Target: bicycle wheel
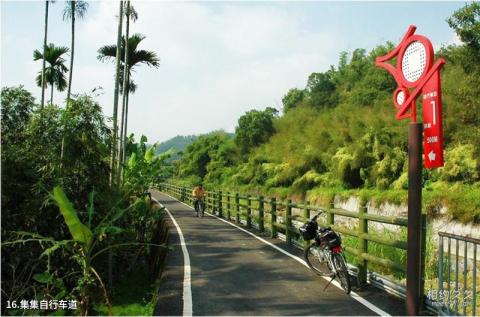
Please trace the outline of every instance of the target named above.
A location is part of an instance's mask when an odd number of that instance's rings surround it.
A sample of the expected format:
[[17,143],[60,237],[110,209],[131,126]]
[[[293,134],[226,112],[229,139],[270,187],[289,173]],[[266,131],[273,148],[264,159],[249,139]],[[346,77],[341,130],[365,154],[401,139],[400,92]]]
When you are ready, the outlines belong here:
[[322,276],[329,275],[332,273],[329,267],[327,258],[323,255],[323,251],[314,243],[305,250],[304,255],[306,262],[311,269],[317,274]]
[[333,255],[333,260],[337,273],[335,274],[339,277],[340,283],[346,294],[349,294],[351,290],[351,286],[350,281],[348,270],[345,260],[342,254],[338,253],[334,254]]
[[204,207],[202,203],[200,202],[199,201],[198,208],[199,208],[198,215],[199,217],[203,217],[204,215]]
[[199,212],[198,208],[199,210],[198,203],[196,202],[194,202],[194,213],[195,217],[198,217],[199,213]]

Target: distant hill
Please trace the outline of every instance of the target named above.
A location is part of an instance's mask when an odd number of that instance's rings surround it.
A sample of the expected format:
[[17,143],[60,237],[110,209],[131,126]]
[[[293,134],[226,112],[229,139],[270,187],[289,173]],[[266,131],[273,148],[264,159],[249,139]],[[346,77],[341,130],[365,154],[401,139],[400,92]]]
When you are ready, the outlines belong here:
[[[166,153],[164,152],[171,151],[171,158],[167,161],[171,162],[180,159],[180,155],[178,155],[178,152],[183,152],[187,147],[189,145],[204,134],[198,135],[191,135],[183,136],[179,135],[172,138],[159,144],[157,150],[157,154]],[[228,136],[233,138],[236,135],[233,133],[227,133]]]
[[183,136],[179,135],[170,139],[159,144],[157,151],[158,154],[166,152],[170,150],[175,154],[180,151],[184,151],[186,147],[199,137],[198,135],[193,135]]

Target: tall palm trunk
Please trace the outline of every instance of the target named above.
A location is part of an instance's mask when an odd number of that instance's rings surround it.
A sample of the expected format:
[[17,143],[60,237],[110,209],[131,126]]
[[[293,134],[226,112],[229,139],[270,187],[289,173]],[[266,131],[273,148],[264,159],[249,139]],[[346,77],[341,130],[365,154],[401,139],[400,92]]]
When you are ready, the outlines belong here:
[[129,62],[129,48],[128,44],[129,34],[130,10],[130,0],[128,0],[126,7],[126,27],[125,44],[124,67],[123,90],[123,95],[122,116],[121,121],[120,144],[120,149],[118,155],[119,167],[118,182],[118,186],[120,186],[120,179],[123,179],[124,163],[124,157],[125,139],[124,135],[126,130],[124,130],[125,126],[126,114],[125,114],[127,98],[128,98],[128,90],[129,82],[128,84]]
[[50,104],[53,104],[53,96],[54,86],[52,82],[51,89],[51,93]]
[[[50,0],[46,0],[45,3],[45,16],[44,35],[43,56],[45,56],[47,43],[48,20],[49,1]],[[41,108],[42,110],[44,106],[45,92],[45,69],[46,63],[45,58],[43,58],[42,71],[41,88],[42,86],[41,103]]]
[[[126,160],[126,147],[127,137],[128,119],[128,115],[129,95],[129,88],[127,87],[126,101],[125,110],[125,114],[124,133],[123,137],[125,144],[124,142],[124,146],[122,150],[122,161],[125,162]],[[128,82],[129,81],[130,75],[128,73],[127,77]]]
[[[72,27],[71,32],[71,51],[70,68],[68,85],[67,96],[66,107],[68,107],[70,99],[73,70],[74,56],[74,51],[75,29],[75,11],[76,5],[74,0],[70,2],[72,14],[71,19],[72,24],[71,27]],[[65,138],[63,135],[61,145],[60,164],[60,168],[62,168],[63,164],[64,151],[65,143]]]
[[[114,183],[116,179],[115,175],[116,175],[115,169],[116,165],[115,162],[117,146],[117,134],[118,130],[117,123],[118,106],[119,84],[119,76],[121,53],[122,28],[123,22],[123,2],[125,1],[120,1],[119,14],[119,19],[117,35],[116,62],[115,81],[114,96],[113,119],[113,131],[111,157],[110,168],[109,183],[110,189],[115,189]],[[113,284],[113,264],[114,258],[112,250],[110,248],[108,255],[108,281],[111,288]]]
[[119,83],[119,76],[121,53],[122,27],[123,23],[123,1],[120,1],[119,15],[119,19],[117,35],[116,60],[115,82],[114,95],[113,118],[113,130],[112,145],[110,168],[111,169],[110,174],[109,182],[110,188],[114,189],[114,184],[116,172],[115,171],[116,164],[117,142],[118,126],[117,122],[118,112]]
[[75,1],[71,1],[70,3],[71,7],[71,12],[72,10],[71,17],[71,53],[70,68],[68,85],[67,96],[67,105],[70,98],[72,82],[73,72],[74,56],[74,52],[75,32],[75,11],[76,5]]

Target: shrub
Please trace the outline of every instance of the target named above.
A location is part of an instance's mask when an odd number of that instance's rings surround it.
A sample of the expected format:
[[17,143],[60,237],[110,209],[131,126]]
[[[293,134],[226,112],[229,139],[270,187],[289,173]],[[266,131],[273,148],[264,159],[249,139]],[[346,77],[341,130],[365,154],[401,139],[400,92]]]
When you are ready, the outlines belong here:
[[443,180],[452,182],[457,181],[468,183],[472,183],[479,180],[479,175],[477,169],[477,165],[478,163],[474,154],[474,146],[471,144],[461,144],[447,150],[445,154],[445,166],[438,172],[442,175],[439,177]]

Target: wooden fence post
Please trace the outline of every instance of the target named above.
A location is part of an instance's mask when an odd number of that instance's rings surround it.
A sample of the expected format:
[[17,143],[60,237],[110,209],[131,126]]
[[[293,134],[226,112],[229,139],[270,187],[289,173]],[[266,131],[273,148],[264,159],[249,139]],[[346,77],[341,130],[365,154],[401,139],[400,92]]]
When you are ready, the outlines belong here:
[[287,200],[286,211],[286,216],[285,214],[286,220],[286,241],[289,246],[292,242],[292,230],[291,232],[292,224],[292,206],[291,208],[292,200],[290,199]]
[[210,207],[210,211],[213,215],[214,212],[213,210],[214,210],[212,203],[212,194],[209,190],[206,194],[207,200],[207,205],[209,209]]
[[251,217],[251,199],[250,195],[247,195],[247,224],[247,228],[251,228],[252,224]]
[[230,192],[227,192],[227,220],[229,220],[230,222],[231,216],[231,201]]
[[368,253],[368,240],[365,239],[364,235],[368,233],[368,220],[364,218],[367,211],[366,201],[362,203],[359,209],[359,214],[358,237],[359,241],[357,251],[358,249],[357,263],[358,261],[358,273],[357,277],[358,285],[361,286],[365,285],[367,281],[367,268],[368,262],[363,258],[362,253]]
[[208,200],[207,206],[209,206],[210,210],[211,213],[214,214],[214,206],[212,204],[212,192],[208,191],[210,192],[207,192],[207,198],[208,196],[207,202]]
[[[328,210],[327,211],[327,225],[330,226],[334,225],[334,214]],[[330,204],[330,209],[334,209],[334,203],[332,199],[332,202]]]
[[205,191],[205,211],[209,209],[209,191]]
[[272,238],[276,238],[277,234],[276,221],[276,198],[274,197],[270,199],[271,209],[271,234]]
[[221,219],[223,216],[223,209],[222,202],[223,198],[222,191],[219,191],[218,194],[218,215]]
[[420,306],[422,310],[424,306],[425,296],[425,279],[426,259],[427,227],[427,215],[422,213],[421,217],[422,225],[421,240],[422,238],[421,245],[421,268],[420,275],[421,273],[420,279],[421,277],[420,284],[420,300],[421,298]]
[[235,194],[235,205],[236,211],[235,218],[236,224],[239,224],[240,222],[240,212],[239,199],[239,195],[237,191]]
[[260,232],[264,233],[264,198],[263,196],[259,196],[259,206],[258,211],[259,209],[259,228]]
[[[306,201],[304,207],[303,214],[304,220],[305,222],[309,220],[310,218],[310,209],[308,207],[310,203],[308,202],[310,201]],[[306,250],[310,244],[310,241],[304,241],[304,249]]]
[[193,188],[190,187],[186,187],[186,189],[187,201],[189,205],[193,206],[193,198],[192,194]]

